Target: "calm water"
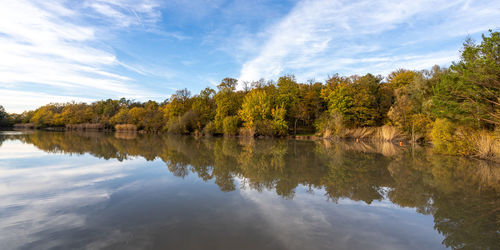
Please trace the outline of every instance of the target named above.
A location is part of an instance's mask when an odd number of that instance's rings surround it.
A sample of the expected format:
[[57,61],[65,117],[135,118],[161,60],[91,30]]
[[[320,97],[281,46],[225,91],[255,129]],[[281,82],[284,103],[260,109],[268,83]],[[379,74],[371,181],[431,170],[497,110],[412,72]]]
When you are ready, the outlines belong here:
[[201,138],[126,134],[34,132],[30,133],[4,132],[0,134],[0,249],[135,249],[139,248],[154,249],[441,249],[445,248],[500,249],[500,170],[498,165],[470,159],[432,155],[427,149],[395,146],[391,144],[374,145],[344,142],[340,143],[267,139],[257,140],[230,138]]

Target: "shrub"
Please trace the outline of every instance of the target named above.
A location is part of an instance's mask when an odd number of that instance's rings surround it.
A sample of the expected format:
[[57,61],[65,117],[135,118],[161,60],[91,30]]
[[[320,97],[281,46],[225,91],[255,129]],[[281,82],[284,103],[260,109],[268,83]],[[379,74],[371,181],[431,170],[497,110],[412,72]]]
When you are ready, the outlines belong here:
[[342,116],[340,113],[334,112],[336,113],[325,112],[317,121],[315,124],[317,131],[325,137],[341,137],[345,129],[344,126]]
[[168,133],[178,134],[182,134],[187,132],[186,127],[181,124],[180,119],[177,119],[175,118],[168,121],[166,127]]
[[255,124],[255,133],[258,135],[268,136],[272,136],[274,135],[274,131],[273,122],[269,120],[263,120],[261,121],[256,121]]
[[239,135],[243,136],[244,137],[254,137],[255,135],[255,129],[246,127],[243,127],[239,129]]
[[423,114],[415,114],[411,116],[411,125],[409,129],[409,133],[412,141],[426,140],[430,139],[429,136],[429,132],[431,131],[433,122],[432,121],[429,117]]
[[208,135],[212,136],[212,135],[216,134],[216,127],[214,123],[215,122],[209,121],[211,122],[208,122],[206,126],[203,129],[203,135]]
[[185,113],[184,114],[180,119],[179,124],[180,127],[183,128],[184,133],[187,133],[195,131],[197,129],[201,129],[200,126],[200,119],[198,114],[197,113],[190,110]]
[[434,150],[438,153],[450,154],[454,154],[456,151],[454,143],[454,135],[456,128],[453,123],[448,120],[444,118],[440,118],[435,121],[432,128],[431,135],[432,141],[434,145]]
[[240,120],[239,119],[237,116],[227,116],[229,117],[225,117],[223,121],[223,131],[224,135],[236,135],[238,132],[238,128]]

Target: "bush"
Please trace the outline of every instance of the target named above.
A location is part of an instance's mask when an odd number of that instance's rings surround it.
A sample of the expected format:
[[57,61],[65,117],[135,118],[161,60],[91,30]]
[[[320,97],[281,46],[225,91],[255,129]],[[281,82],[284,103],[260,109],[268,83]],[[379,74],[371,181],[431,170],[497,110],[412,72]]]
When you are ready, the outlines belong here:
[[238,133],[238,129],[240,121],[238,117],[236,116],[227,116],[229,117],[225,117],[223,121],[223,131],[224,135],[235,135]]
[[216,134],[216,127],[214,122],[210,121],[211,122],[208,122],[206,126],[203,129],[203,135],[207,136],[211,136],[215,134]]
[[268,136],[273,136],[274,134],[274,130],[272,121],[268,120],[263,120],[261,121],[256,121],[255,124],[255,132],[257,135]]
[[168,133],[179,134],[187,133],[186,132],[186,127],[181,124],[180,119],[174,119],[176,118],[172,119],[167,122],[166,129]]
[[481,132],[468,127],[455,127],[453,123],[445,119],[437,119],[433,127],[431,134],[436,153],[450,154],[453,155],[472,156],[495,161],[500,161],[500,141],[494,132],[482,130]]
[[243,127],[239,129],[239,135],[245,137],[254,137],[256,133],[255,134],[255,129],[246,127]]
[[200,126],[200,119],[198,114],[197,113],[190,110],[185,113],[184,114],[181,118],[179,124],[180,127],[183,128],[184,132],[187,133],[195,131],[197,129],[201,129]]
[[329,137],[340,137],[342,136],[345,129],[344,126],[342,116],[340,113],[335,113],[325,112],[317,121],[315,124],[316,130],[326,138]]
[[429,140],[429,132],[431,131],[433,122],[432,121],[429,117],[423,114],[416,114],[411,116],[411,125],[409,133],[412,141],[427,140]]
[[432,128],[431,135],[432,141],[434,145],[434,149],[437,153],[450,154],[456,154],[456,151],[454,141],[454,135],[456,128],[454,124],[448,120],[444,118],[440,118],[435,121]]

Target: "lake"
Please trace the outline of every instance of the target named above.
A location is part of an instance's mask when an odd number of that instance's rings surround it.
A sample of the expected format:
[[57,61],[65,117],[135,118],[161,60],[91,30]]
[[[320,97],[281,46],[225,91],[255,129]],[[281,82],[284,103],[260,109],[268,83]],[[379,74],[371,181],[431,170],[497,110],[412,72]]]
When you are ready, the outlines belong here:
[[378,249],[436,249],[455,248],[478,249],[500,249],[500,168],[497,164],[479,160],[433,154],[428,147],[399,146],[390,143],[374,144],[359,142],[308,141],[285,139],[201,138],[185,136],[116,133],[66,132],[26,132],[0,131],[0,249]]

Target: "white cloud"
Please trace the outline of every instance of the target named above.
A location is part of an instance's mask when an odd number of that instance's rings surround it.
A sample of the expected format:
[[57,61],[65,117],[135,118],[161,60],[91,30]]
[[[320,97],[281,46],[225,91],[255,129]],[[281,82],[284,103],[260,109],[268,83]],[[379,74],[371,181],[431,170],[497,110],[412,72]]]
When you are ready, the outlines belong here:
[[13,112],[20,113],[26,110],[30,109],[34,107],[38,107],[50,103],[62,103],[74,101],[77,102],[90,102],[95,101],[94,99],[82,97],[75,96],[59,95],[55,95],[36,92],[28,91],[21,91],[4,89],[0,89],[0,100],[2,100],[2,105],[5,103],[6,110],[9,112]]
[[[41,236],[39,234],[44,232],[48,229],[62,230],[80,228],[86,224],[86,219],[84,214],[75,211],[97,204],[108,199],[115,190],[111,187],[105,187],[94,184],[127,177],[134,168],[134,162],[130,161],[120,162],[114,160],[107,162],[98,162],[92,165],[84,160],[59,159],[58,164],[52,165],[36,164],[28,168],[20,167],[15,157],[3,158],[0,170],[0,210],[10,212],[2,214],[2,222],[0,226],[0,240],[2,247],[9,249],[19,248],[28,243],[39,240]],[[48,155],[32,145],[24,144],[19,141],[8,141],[2,144],[0,153],[7,154],[14,151],[18,154],[27,153],[33,157]],[[62,213],[53,211],[62,211],[67,208],[71,208],[70,212]],[[40,248],[51,248],[47,246]]]
[[[255,204],[255,208],[263,217],[267,224],[262,227],[266,234],[272,235],[274,239],[279,240],[286,249],[306,249],[311,246],[329,248],[333,246],[337,249],[393,249],[416,248],[424,242],[435,247],[439,247],[443,237],[438,235],[433,231],[428,229],[432,224],[432,217],[418,214],[413,209],[403,208],[393,205],[388,200],[376,201],[369,205],[361,201],[353,201],[343,197],[337,203],[325,201],[326,195],[324,189],[314,189],[315,194],[305,193],[308,188],[299,185],[296,189],[297,192],[293,200],[285,200],[277,196],[274,190],[265,190],[261,192],[249,188],[239,189],[240,194],[247,200]],[[416,225],[412,223],[415,218],[419,219]],[[241,185],[244,180],[236,179]],[[395,236],[394,231],[400,233]],[[413,230],[405,230],[410,227]]]
[[[19,92],[14,96],[5,89],[0,91],[1,103],[10,112],[18,112],[25,108],[32,108],[52,97],[58,97],[50,101],[90,100],[90,98],[73,98],[72,93],[86,94],[87,97],[93,95],[120,96],[149,95],[147,91],[141,90],[134,80],[118,72],[123,72],[123,63],[118,60],[113,50],[106,42],[107,36],[114,31],[114,27],[122,28],[153,23],[159,20],[161,16],[156,3],[148,0],[134,1],[110,1],[94,0],[83,3],[62,1],[40,1],[9,0],[3,1],[0,10],[0,87]],[[58,88],[58,95],[42,94],[46,88]],[[25,91],[27,85],[31,91]]]
[[[435,64],[448,63],[458,55],[456,48],[447,48],[443,51],[433,51],[429,48],[422,52],[415,49],[411,44],[428,41],[449,39],[455,37],[460,44],[467,34],[485,32],[494,25],[500,13],[500,2],[494,3],[490,1],[410,1],[377,1],[365,0],[361,1],[303,0],[296,5],[288,15],[265,31],[265,40],[256,56],[249,59],[243,64],[239,79],[244,80],[256,80],[262,78],[274,79],[282,74],[295,73],[300,81],[337,72],[360,73],[355,67],[366,68],[368,72],[384,74],[398,67],[421,69],[429,67]],[[250,43],[244,39],[241,44]]]

